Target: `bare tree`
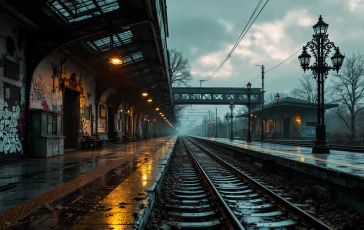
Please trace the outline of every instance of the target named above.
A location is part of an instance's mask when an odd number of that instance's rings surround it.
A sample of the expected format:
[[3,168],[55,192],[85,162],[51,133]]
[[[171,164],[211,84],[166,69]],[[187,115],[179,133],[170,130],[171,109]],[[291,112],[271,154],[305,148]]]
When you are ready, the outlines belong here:
[[175,105],[174,108],[174,112],[177,116],[180,115],[180,114],[185,108],[189,106],[192,110],[192,105]]
[[240,115],[248,112],[248,107],[246,106],[238,106],[235,110],[237,115]]
[[[271,93],[266,93],[264,96],[264,104],[266,105],[276,101],[276,97],[275,99],[277,93],[269,92]],[[280,97],[284,96],[283,95],[283,93],[279,93]]]
[[313,76],[309,74],[304,74],[300,79],[300,83],[299,87],[295,88],[291,91],[291,94],[294,98],[306,100],[312,103],[316,103],[317,101],[317,83]]
[[364,98],[364,56],[360,54],[357,55],[353,54],[353,56],[348,58],[345,62],[340,73],[334,75],[333,93],[333,97],[335,102],[339,103],[339,108],[335,111],[339,118],[343,121],[350,132],[350,139],[353,140],[356,134],[356,119],[360,113],[364,108],[363,104]]
[[173,109],[174,111],[175,116],[180,124],[180,121],[183,116],[183,110],[187,108],[188,107],[190,107],[190,109],[193,109],[193,106],[191,105],[175,105]]
[[192,79],[191,74],[190,72],[191,68],[188,62],[188,59],[184,58],[181,52],[180,52],[175,49],[173,49],[169,51],[170,61],[171,81],[172,86],[178,87],[183,86],[189,86],[188,84]]

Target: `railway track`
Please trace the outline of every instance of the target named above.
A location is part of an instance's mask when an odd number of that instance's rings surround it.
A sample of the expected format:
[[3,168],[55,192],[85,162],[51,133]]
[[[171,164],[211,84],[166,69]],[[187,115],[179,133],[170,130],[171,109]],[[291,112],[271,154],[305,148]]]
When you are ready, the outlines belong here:
[[330,227],[313,217],[264,186],[228,163],[208,151],[189,139],[183,138],[182,141],[185,149],[184,154],[179,153],[180,169],[173,172],[173,176],[168,183],[174,182],[174,185],[169,184],[170,190],[163,190],[168,193],[161,197],[166,197],[161,203],[159,212],[164,209],[164,219],[178,220],[165,222],[170,226],[180,226],[185,228],[194,227],[221,229],[221,226],[225,223],[224,227],[232,229],[331,229]]
[[176,150],[172,157],[169,170],[162,189],[162,193],[153,211],[153,219],[149,221],[148,229],[171,229],[181,227],[185,229],[193,228],[208,229],[241,229],[242,226],[233,214],[228,212],[228,206],[223,204],[223,200],[209,184],[203,174],[188,154],[187,150],[180,138],[176,145]]
[[279,195],[241,171],[217,156],[203,148],[196,143],[189,140],[185,142],[190,152],[200,164],[216,187],[222,195],[229,207],[246,229],[254,228],[303,229],[331,229],[330,227],[308,214]]

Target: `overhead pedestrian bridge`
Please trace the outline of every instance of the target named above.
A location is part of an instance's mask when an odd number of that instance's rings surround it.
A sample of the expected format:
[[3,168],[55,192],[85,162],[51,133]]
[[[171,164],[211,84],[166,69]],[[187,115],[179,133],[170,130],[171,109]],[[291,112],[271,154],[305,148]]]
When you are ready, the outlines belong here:
[[[234,104],[241,105],[248,105],[248,92],[247,88],[240,88],[218,87],[173,87],[172,90],[173,96],[173,100],[174,104],[204,104],[211,105],[228,104],[232,101],[234,101]],[[262,93],[260,88],[251,88],[250,101],[253,104],[257,104],[261,103],[261,95]]]

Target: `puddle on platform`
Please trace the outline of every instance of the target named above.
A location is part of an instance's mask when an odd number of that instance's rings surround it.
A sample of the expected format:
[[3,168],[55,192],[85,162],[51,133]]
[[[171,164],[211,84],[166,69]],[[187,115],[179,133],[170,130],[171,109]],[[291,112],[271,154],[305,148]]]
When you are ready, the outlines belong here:
[[98,203],[102,200],[135,171],[146,161],[143,159],[145,156],[140,155],[135,162],[122,164],[90,183],[52,204],[51,207],[45,207],[39,210],[35,213],[21,221],[11,229],[43,229],[48,227],[60,229],[68,229],[72,226],[91,210],[94,210]]

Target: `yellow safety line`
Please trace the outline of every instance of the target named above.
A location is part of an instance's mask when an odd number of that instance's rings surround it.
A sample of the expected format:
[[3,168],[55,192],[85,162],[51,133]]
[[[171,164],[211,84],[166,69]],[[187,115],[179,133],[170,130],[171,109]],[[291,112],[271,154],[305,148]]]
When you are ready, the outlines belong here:
[[[124,224],[116,224],[110,223],[110,219],[112,220],[117,217],[122,217],[131,216],[133,213],[125,213],[118,211],[114,213],[114,216],[110,216],[110,218],[105,218],[101,220],[101,222],[95,223],[82,222],[86,219],[91,217],[95,218],[104,216],[102,212],[95,212],[92,210],[85,215],[81,218],[69,229],[74,230],[82,230],[87,228],[91,225],[96,228],[102,226],[108,226],[113,229],[123,229]],[[120,195],[121,193],[125,196],[123,198],[126,200],[131,200],[136,195],[132,191],[136,187],[129,187],[124,183],[128,184],[130,181],[125,181],[121,183],[112,191],[105,197],[101,200],[100,200],[96,206],[100,205],[104,206],[111,205],[111,206],[119,204],[119,201],[112,201],[110,204],[110,197],[114,197],[116,195]],[[164,154],[167,149],[172,150],[175,142],[165,142],[162,148],[155,152],[153,155],[161,151],[160,155]],[[139,166],[137,170],[132,173],[129,177],[136,175],[142,171],[143,166]],[[157,178],[149,178],[149,181],[153,181]],[[152,172],[149,168],[147,171]],[[148,162],[149,163],[153,162],[153,160]],[[141,165],[143,165],[147,162],[145,162]],[[130,225],[129,223],[124,225]],[[146,179],[142,179],[145,181]]]
[[13,208],[11,208],[1,213],[0,214],[0,230],[9,228],[12,226],[17,224],[17,221],[21,220],[26,217],[35,212],[46,204],[49,204],[57,200],[58,200],[74,191],[104,174],[113,169],[130,160],[137,155],[147,151],[147,149],[160,149],[165,143],[159,141],[147,147],[144,147],[137,151],[132,151],[127,155],[118,160],[113,161],[108,164],[94,170],[86,174],[80,176],[53,189],[30,200],[24,202]]

